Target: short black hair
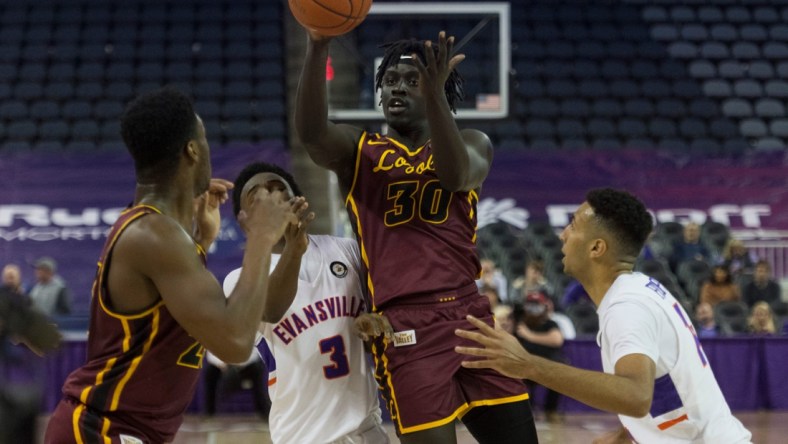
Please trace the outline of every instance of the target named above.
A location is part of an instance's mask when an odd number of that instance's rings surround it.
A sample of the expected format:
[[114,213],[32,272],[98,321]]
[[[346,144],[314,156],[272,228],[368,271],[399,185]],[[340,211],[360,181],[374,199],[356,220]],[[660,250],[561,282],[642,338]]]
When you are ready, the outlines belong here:
[[134,161],[137,174],[152,174],[158,178],[166,177],[177,168],[181,151],[191,139],[195,138],[197,129],[197,117],[191,99],[186,95],[170,86],[140,95],[128,105],[121,118],[121,135]]
[[725,278],[723,283],[727,284],[731,284],[733,281],[733,277],[731,271],[729,267],[723,264],[718,264],[713,267],[711,273],[709,277],[709,281],[716,284],[716,279],[715,274],[716,270],[721,270],[725,272]]
[[592,208],[598,222],[620,243],[622,252],[629,255],[638,256],[653,228],[653,219],[643,203],[637,198],[628,192],[607,188],[591,190],[587,193],[586,200]]
[[288,184],[292,190],[295,197],[303,196],[302,191],[291,174],[279,166],[274,164],[263,162],[255,162],[245,167],[238,175],[234,182],[233,195],[232,193],[234,215],[237,217],[241,209],[241,195],[243,188],[249,180],[257,174],[269,172],[281,176]]
[[[402,56],[409,56],[415,53],[418,56],[422,63],[426,65],[425,51],[424,42],[414,39],[407,39],[386,43],[380,46],[384,49],[384,55],[376,74],[375,83],[376,91],[381,89],[385,73],[387,69],[398,64]],[[451,72],[448,77],[444,86],[445,93],[450,109],[456,113],[456,105],[464,99],[463,79],[455,67]],[[438,46],[433,44],[432,47],[437,57]]]

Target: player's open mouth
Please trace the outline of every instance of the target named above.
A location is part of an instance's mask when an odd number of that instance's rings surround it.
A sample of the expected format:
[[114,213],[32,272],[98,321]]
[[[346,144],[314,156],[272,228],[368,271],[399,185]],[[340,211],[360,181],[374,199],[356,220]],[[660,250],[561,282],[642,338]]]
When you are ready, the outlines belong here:
[[387,104],[388,109],[391,114],[399,114],[403,112],[407,109],[406,105],[404,101],[400,99],[390,99]]

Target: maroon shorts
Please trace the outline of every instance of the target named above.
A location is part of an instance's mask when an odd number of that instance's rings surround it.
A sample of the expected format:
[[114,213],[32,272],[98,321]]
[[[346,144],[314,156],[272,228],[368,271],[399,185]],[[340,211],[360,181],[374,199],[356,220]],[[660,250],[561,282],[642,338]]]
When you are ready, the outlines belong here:
[[465,414],[473,407],[501,404],[529,399],[523,381],[506,377],[493,370],[462,368],[461,362],[470,358],[455,352],[454,346],[469,343],[455,335],[455,329],[475,329],[465,318],[469,313],[493,326],[493,320],[488,299],[479,294],[475,283],[453,292],[407,299],[409,304],[388,305],[380,312],[388,318],[395,332],[394,342],[379,338],[372,346],[376,367],[376,378],[398,433],[405,434],[442,426]]
[[[44,440],[45,444],[109,443],[116,444],[136,443],[151,444],[155,442],[140,433],[138,429],[132,427],[116,419],[112,419],[88,410],[85,405],[70,398],[65,398],[59,402],[48,423]],[[129,439],[125,441],[120,440],[122,435],[139,440]]]

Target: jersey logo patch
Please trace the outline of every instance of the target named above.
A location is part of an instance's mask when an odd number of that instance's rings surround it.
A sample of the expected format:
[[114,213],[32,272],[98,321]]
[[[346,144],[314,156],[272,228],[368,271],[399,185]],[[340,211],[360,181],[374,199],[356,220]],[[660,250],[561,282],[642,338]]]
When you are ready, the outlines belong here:
[[348,269],[347,265],[339,261],[335,261],[330,264],[330,268],[331,272],[335,277],[340,278],[344,278],[348,273]]
[[144,443],[141,439],[127,435],[121,434],[119,436],[121,443],[122,444],[144,444]]
[[415,330],[406,330],[408,331],[394,332],[393,337],[394,346],[397,347],[412,345],[415,345],[417,341],[416,340]]

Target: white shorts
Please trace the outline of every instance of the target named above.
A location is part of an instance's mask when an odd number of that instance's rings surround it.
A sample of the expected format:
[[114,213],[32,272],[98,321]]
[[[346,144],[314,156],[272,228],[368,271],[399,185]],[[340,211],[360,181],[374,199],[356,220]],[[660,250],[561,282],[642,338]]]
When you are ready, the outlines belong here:
[[382,425],[382,420],[379,410],[370,414],[355,431],[348,434],[328,444],[389,444],[390,442],[388,435],[385,429]]

